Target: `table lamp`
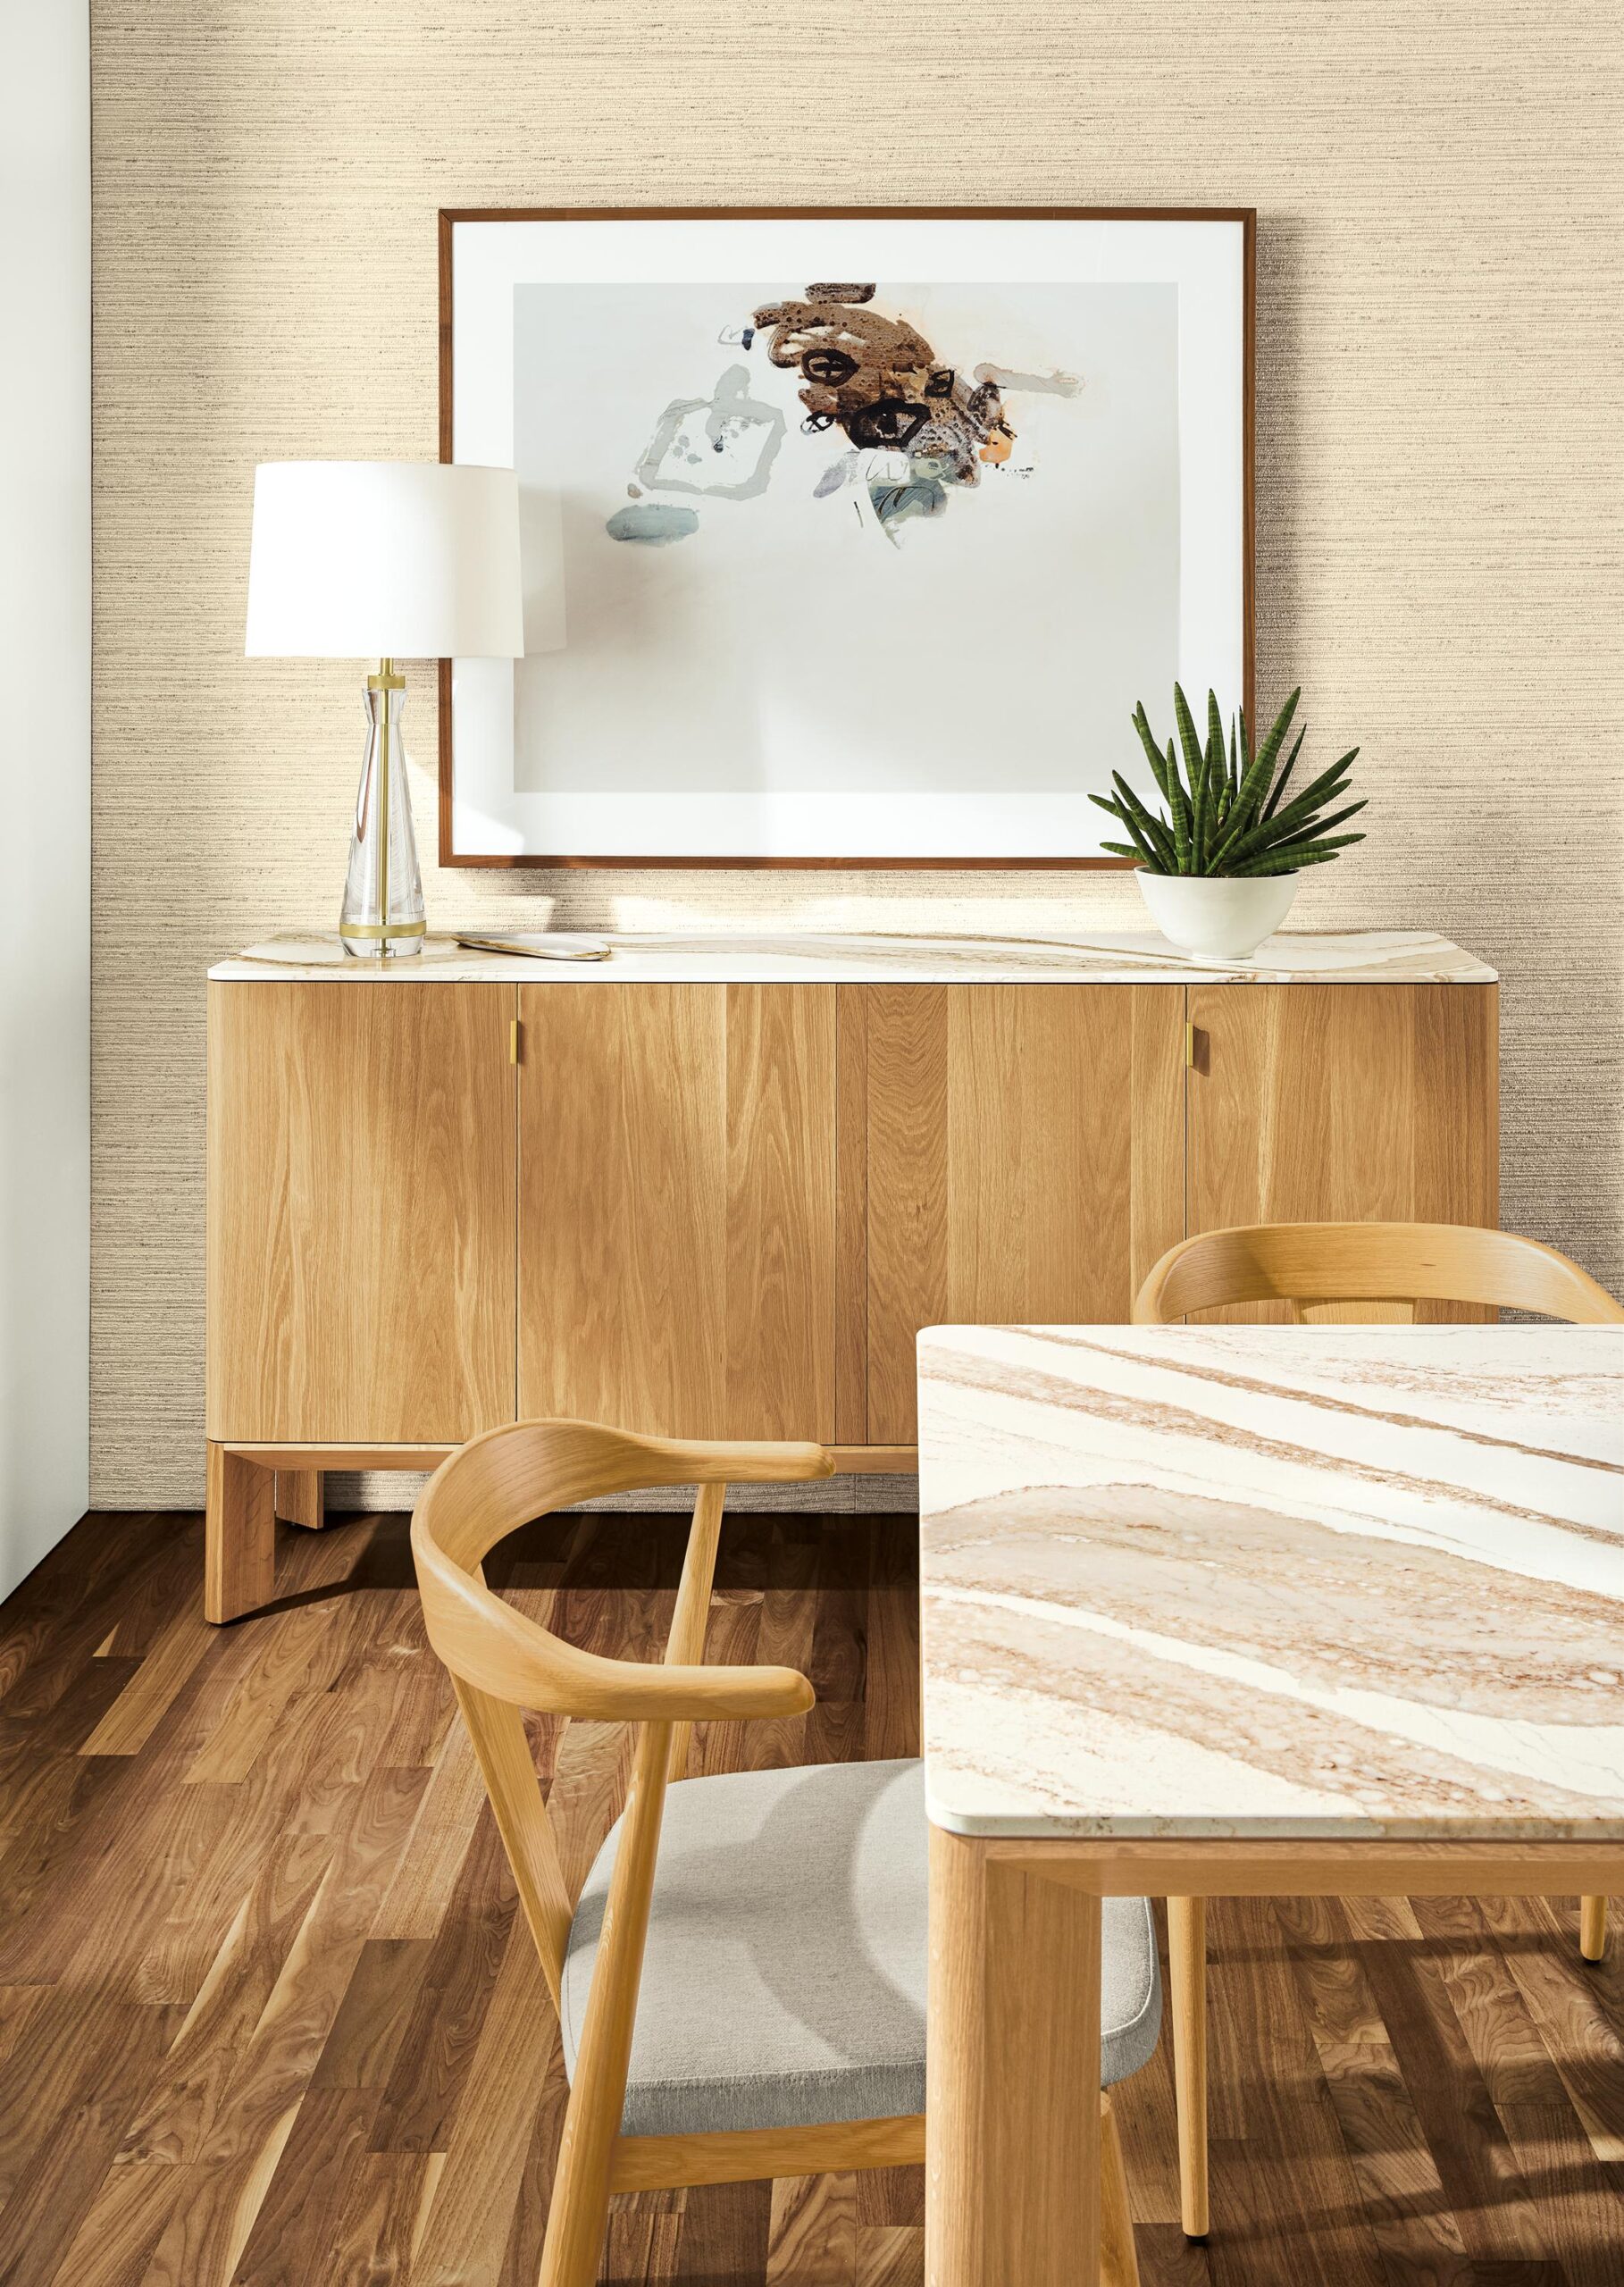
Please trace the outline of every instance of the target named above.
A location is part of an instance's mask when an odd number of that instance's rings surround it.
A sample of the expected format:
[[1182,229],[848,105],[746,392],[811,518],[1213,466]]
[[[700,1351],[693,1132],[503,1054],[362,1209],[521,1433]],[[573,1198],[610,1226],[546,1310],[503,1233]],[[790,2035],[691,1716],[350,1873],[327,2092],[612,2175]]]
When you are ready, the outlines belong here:
[[339,926],[344,949],[356,957],[387,959],[419,953],[427,929],[400,732],[406,681],[395,664],[402,658],[519,657],[523,649],[516,477],[511,469],[422,463],[321,461],[262,464],[255,477],[245,651],[247,657],[376,658],[379,670],[365,679],[368,732]]

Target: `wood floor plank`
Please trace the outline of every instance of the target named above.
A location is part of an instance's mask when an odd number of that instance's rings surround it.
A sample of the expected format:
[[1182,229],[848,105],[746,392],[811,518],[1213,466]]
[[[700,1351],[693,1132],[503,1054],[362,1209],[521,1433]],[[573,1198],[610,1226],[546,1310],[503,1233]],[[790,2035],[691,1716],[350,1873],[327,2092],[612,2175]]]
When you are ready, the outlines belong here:
[[453,1893],[473,1827],[486,1800],[476,1759],[465,1730],[459,1724],[448,1730],[441,1754],[424,1792],[410,1843],[396,1868],[370,1935],[381,1939],[432,1939],[438,1934]]
[[[229,2287],[297,2116],[299,2104],[295,2102],[265,2125],[257,2141],[245,2147],[235,2159],[222,2164],[197,2164],[167,2171],[176,2177],[176,2192],[168,2224],[142,2276],[139,2287]],[[324,2251],[301,2241],[313,2272],[324,2268]]]
[[186,1782],[233,1784],[244,1778],[276,1739],[282,1738],[314,1692],[327,1690],[337,1670],[333,1655],[341,1641],[335,1628],[336,1605],[320,1604],[282,1614],[277,1626],[255,1631],[255,1659],[237,1686],[220,1722],[186,1772]]
[[172,2166],[201,2158],[205,2140],[220,2114],[226,2091],[264,2015],[295,1941],[308,1916],[326,1871],[306,1865],[292,1868],[280,1856],[270,1858],[256,1876],[173,2040],[127,2129],[119,2157],[129,2166],[159,2163]]
[[312,2079],[312,2086],[386,2087],[407,2032],[437,1940],[372,1939],[365,1941]]
[[781,2179],[772,2184],[765,2277],[767,2287],[854,2287],[858,2258],[858,2177],[849,2173]]
[[678,2275],[723,2287],[724,2283],[754,2283],[765,2280],[771,2232],[772,2187],[767,2182],[707,2186],[687,2191],[677,2246]]
[[376,1914],[389,1872],[413,1825],[423,1774],[384,1770],[356,1789],[355,1813],[292,1942],[205,2137],[199,2157],[205,2164],[228,2161],[260,2146],[269,2129],[309,2085]]
[[406,2287],[419,2208],[432,2177],[438,2174],[439,2155],[368,2150],[359,2156],[349,2174],[331,2224],[326,2281],[328,2287]]
[[130,1614],[145,1611],[167,1615],[186,1604],[195,1582],[198,1520],[137,1516],[111,1518],[92,1514],[65,1537],[5,1604],[0,1639],[0,1714],[28,1719],[49,1712],[106,1638]]
[[412,2267],[412,2287],[498,2287],[520,2188],[524,2180],[535,2122],[549,2090],[563,2081],[561,2051],[540,1961],[523,1921],[513,1924],[466,2083],[466,2100],[458,2107],[432,2205]]
[[[280,1538],[277,1605],[201,1642],[177,1621],[195,1606],[202,1559],[196,1520],[90,1519],[0,1612],[0,2287],[534,2287],[566,2090],[550,2007],[443,1678],[423,1643],[402,1516],[371,1517]],[[1164,2047],[1119,2100],[1144,2287],[1624,2287],[1624,1941],[1596,1968],[1578,1958],[1572,1900],[1219,1901],[1210,1910],[1213,2236],[1195,2248],[1178,2232],[1170,2073]],[[814,1676],[819,1704],[783,1724],[713,1726],[696,1744],[696,1770],[908,1754],[917,1747],[917,1520],[753,1513],[724,1525],[710,1655],[783,1662]],[[923,2172],[910,2169],[616,2200],[601,2276],[651,2287],[914,2287],[923,2277]],[[523,1609],[595,1651],[656,1659],[669,1623],[685,1528],[680,1516],[598,1512],[539,1520],[493,1553],[490,1576]],[[622,1805],[629,1760],[624,1728],[533,1718],[526,1727],[569,1878],[579,1882]]]
[[1504,2128],[1456,2018],[1437,1966],[1424,1957],[1405,1959],[1402,1948],[1360,1941],[1358,1956],[1386,2026],[1404,2081],[1467,2249],[1475,2258],[1548,2260],[1552,2254]]
[[617,2197],[611,2201],[601,2275],[617,2287],[666,2287],[677,2277],[680,2238],[686,2193],[679,2189],[639,2196]]
[[140,1660],[135,1674],[80,1748],[81,1755],[132,1755],[139,1751],[213,1645],[215,1633],[198,1611],[189,1606],[180,1611]]
[[[139,2166],[114,2165],[109,2168],[52,2277],[62,2287],[138,2287],[172,2217],[183,2172],[160,2165]],[[75,2151],[75,2167],[83,2166],[83,2151]]]
[[1440,2178],[1345,1918],[1334,1900],[1284,1900],[1276,1905],[1325,2081],[1373,2234],[1391,2270],[1444,2280],[1461,2278],[1469,2270],[1464,2241],[1443,2193]]
[[174,2012],[125,2004],[112,2013],[99,2013],[94,2026],[80,2025],[90,2040],[66,2044],[67,2092],[60,2107],[40,2109],[21,2150],[14,2137],[4,2207],[0,2207],[0,2279],[9,2287],[51,2280],[93,2205],[115,2154],[136,2096],[173,2034]]
[[428,1951],[414,2006],[376,2116],[373,2148],[381,2150],[447,2150],[452,2124],[473,2058],[515,1914],[516,1894],[493,1816],[487,1806],[478,1817],[440,1931]]
[[367,2157],[380,2094],[376,2090],[329,2088],[306,2090],[232,2277],[232,2287],[308,2287],[311,2248],[323,2249],[322,2274],[330,2279],[332,2242]]

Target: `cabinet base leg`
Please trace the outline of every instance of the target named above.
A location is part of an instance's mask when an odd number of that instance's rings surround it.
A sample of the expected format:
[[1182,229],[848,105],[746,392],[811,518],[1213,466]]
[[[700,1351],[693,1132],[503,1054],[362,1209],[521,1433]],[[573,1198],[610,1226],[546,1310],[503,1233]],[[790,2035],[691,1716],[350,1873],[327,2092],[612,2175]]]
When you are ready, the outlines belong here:
[[312,1530],[321,1529],[325,1525],[324,1503],[324,1474],[321,1470],[280,1470],[275,1471],[274,1513],[278,1520]]
[[275,1505],[272,1473],[244,1460],[212,1440],[207,1446],[207,1498],[205,1529],[205,1614],[210,1622],[223,1623],[269,1602],[274,1592]]

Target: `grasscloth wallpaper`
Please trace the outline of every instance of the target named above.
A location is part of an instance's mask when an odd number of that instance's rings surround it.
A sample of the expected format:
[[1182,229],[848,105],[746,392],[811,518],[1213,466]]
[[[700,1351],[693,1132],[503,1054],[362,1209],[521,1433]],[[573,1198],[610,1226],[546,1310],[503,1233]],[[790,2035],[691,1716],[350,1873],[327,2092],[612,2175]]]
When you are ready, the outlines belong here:
[[[1435,925],[1503,970],[1504,1218],[1624,1286],[1621,862],[1619,312],[1623,306],[1612,7],[1566,0],[1322,0],[1239,10],[1228,0],[987,0],[976,9],[819,11],[798,0],[598,0],[568,7],[528,0],[93,0],[96,417],[94,1499],[103,1505],[195,1504],[202,1492],[204,968],[272,929],[333,924],[360,749],[359,677],[348,666],[244,661],[240,648],[253,465],[261,457],[433,456],[436,441],[436,209],[484,204],[1208,203],[1260,208],[1258,505],[1260,697],[1267,708],[1301,680],[1316,744],[1361,742],[1370,839],[1350,860],[1311,875],[1294,916],[1307,926]],[[1135,920],[1136,895],[1122,878],[695,875],[441,875],[425,870],[436,922],[1061,927]],[[408,717],[419,837],[433,847],[434,727],[429,675],[414,670]]]

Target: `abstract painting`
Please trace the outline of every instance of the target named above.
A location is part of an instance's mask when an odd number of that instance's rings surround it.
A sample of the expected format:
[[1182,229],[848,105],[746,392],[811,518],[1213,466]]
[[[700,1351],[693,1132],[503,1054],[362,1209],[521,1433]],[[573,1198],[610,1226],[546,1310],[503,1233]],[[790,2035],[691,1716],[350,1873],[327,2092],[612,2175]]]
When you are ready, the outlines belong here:
[[713,217],[452,222],[444,444],[454,458],[512,464],[520,476],[526,650],[518,662],[453,662],[442,708],[442,855],[451,863],[1105,864],[1087,793],[1142,767],[1129,721],[1135,700],[1182,680],[1241,700],[1249,664],[1247,294],[1251,232],[1243,218],[1114,224],[1098,218]]
[[[755,309],[735,339],[747,353],[760,339],[769,365],[796,374],[805,435],[833,433],[841,448],[819,473],[816,496],[846,495],[894,543],[898,525],[945,509],[950,488],[975,487],[984,467],[1000,468],[1012,460],[1017,437],[1004,404],[1007,390],[1076,395],[1081,379],[1060,372],[1027,375],[983,362],[967,375],[944,361],[908,318],[875,306],[875,284],[814,283],[792,299],[768,302]],[[631,490],[749,498],[765,492],[786,427],[783,410],[751,398],[749,364],[729,364],[707,398],[677,398],[665,410]],[[693,510],[651,503],[617,510],[606,525],[612,538],[659,544],[699,530]]]

